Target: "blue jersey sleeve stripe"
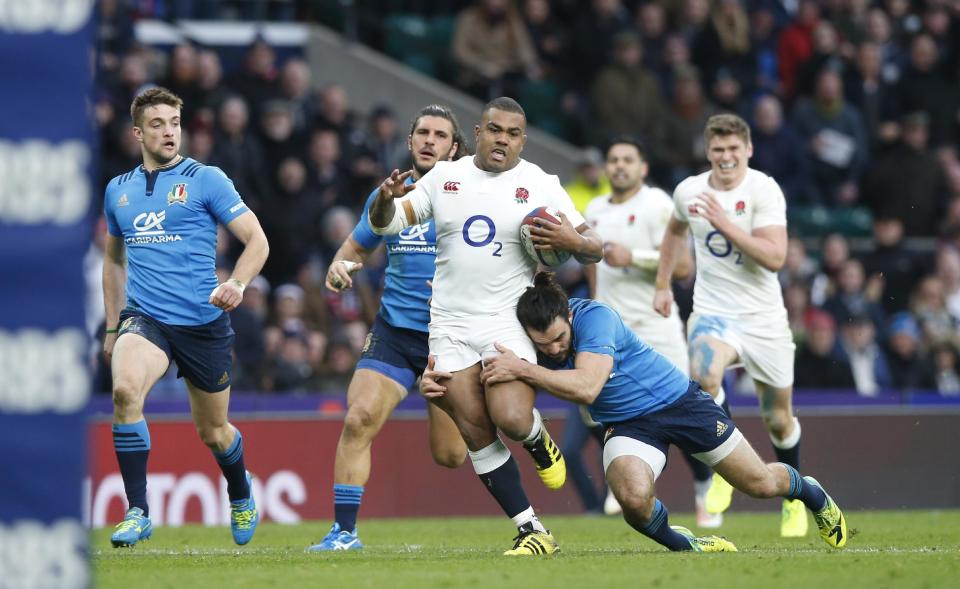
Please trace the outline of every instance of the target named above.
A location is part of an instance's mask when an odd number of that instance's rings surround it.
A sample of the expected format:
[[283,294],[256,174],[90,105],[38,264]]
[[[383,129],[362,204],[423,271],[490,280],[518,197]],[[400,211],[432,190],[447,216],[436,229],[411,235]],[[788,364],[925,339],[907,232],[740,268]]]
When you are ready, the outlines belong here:
[[205,166],[199,163],[195,162],[188,167],[184,172],[183,175],[191,177],[194,177],[198,170],[199,170]]

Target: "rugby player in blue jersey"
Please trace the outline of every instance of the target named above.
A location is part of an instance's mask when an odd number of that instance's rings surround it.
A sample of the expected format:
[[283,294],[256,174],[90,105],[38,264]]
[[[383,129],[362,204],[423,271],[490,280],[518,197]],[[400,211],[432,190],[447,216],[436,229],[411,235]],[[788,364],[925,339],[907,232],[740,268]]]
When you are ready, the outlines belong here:
[[[256,216],[248,208],[224,172],[180,155],[182,100],[165,88],[152,88],[137,96],[130,107],[134,134],[141,145],[143,164],[111,180],[106,188],[104,209],[108,227],[103,272],[103,284],[107,329],[103,351],[111,361],[114,409],[113,440],[129,507],[110,539],[114,547],[131,546],[153,535],[146,497],[147,461],[152,442],[143,412],[145,397],[174,359],[188,389],[194,423],[201,439],[211,450],[227,482],[232,534],[237,545],[249,543],[260,520],[244,461],[244,447],[241,432],[227,421],[234,335],[228,313],[242,302],[244,286],[259,273],[268,255],[269,245]],[[245,246],[229,280],[219,284],[215,271],[217,224],[223,224]]]
[[[502,355],[486,362],[481,379],[487,384],[519,380],[566,400],[587,405],[592,418],[605,426],[603,463],[608,484],[623,508],[624,520],[639,532],[673,551],[723,552],[737,550],[731,542],[718,536],[695,537],[687,528],[669,525],[667,510],[655,496],[655,481],[665,466],[670,443],[706,463],[738,489],[753,497],[799,499],[813,514],[822,538],[831,547],[842,548],[847,542],[847,524],[839,508],[814,478],[801,476],[794,468],[781,462],[764,464],[725,412],[702,389],[659,353],[641,341],[610,306],[590,300],[568,298],[550,273],[540,273],[518,302],[517,317],[536,347],[543,366],[528,363],[503,346],[497,346]],[[429,395],[443,394],[431,380],[421,387]]]
[[[368,221],[368,211],[379,189],[368,196],[360,222],[337,252],[328,270],[326,287],[338,292],[352,287],[352,276],[379,245],[385,243],[388,261],[380,311],[370,332],[347,393],[348,410],[336,452],[333,487],[335,520],[328,534],[318,544],[308,547],[309,551],[355,550],[363,547],[356,530],[356,520],[365,486],[370,476],[371,444],[397,405],[427,366],[430,282],[434,276],[436,252],[436,229],[433,219],[405,230],[399,234],[383,237],[373,232]],[[420,110],[413,121],[407,142],[413,162],[411,183],[431,170],[437,161],[455,160],[467,154],[466,143],[454,114],[446,106],[430,105]],[[435,462],[454,469],[465,461],[467,449],[455,422],[443,411],[431,402],[428,406],[429,442]]]

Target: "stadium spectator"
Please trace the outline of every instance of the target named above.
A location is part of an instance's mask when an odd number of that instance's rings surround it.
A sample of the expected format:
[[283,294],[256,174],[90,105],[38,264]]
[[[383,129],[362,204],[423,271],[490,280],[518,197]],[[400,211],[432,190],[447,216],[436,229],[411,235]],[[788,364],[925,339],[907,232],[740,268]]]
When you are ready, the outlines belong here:
[[809,164],[802,141],[794,129],[784,121],[781,103],[774,95],[764,95],[756,101],[753,111],[753,135],[754,155],[751,161],[754,168],[771,176],[781,185],[789,205],[807,200],[809,169]]
[[614,40],[621,33],[635,31],[630,16],[620,0],[591,0],[589,7],[580,8],[575,17],[571,40],[570,65],[575,74],[571,82],[575,90],[587,94],[592,86],[595,77],[604,67],[613,62]]
[[864,267],[868,275],[882,281],[883,286],[881,303],[888,315],[907,309],[910,294],[914,287],[927,272],[928,261],[926,256],[908,249],[904,243],[903,221],[899,218],[882,215],[875,217],[873,224],[874,249],[863,257]]
[[785,288],[793,284],[799,284],[806,288],[816,276],[818,268],[815,260],[808,256],[804,242],[798,238],[791,238],[788,242],[786,257],[783,268],[779,271],[778,276],[781,285]]
[[858,109],[862,116],[867,131],[870,154],[875,154],[883,147],[893,142],[898,132],[896,122],[892,120],[896,95],[894,85],[886,80],[883,69],[881,45],[867,41],[857,47],[855,70],[850,72],[847,78],[846,92],[849,97],[850,104]]
[[569,31],[556,17],[548,0],[525,0],[523,4],[523,14],[528,35],[535,50],[546,77],[564,77],[568,55]]
[[952,145],[956,138],[956,115],[958,107],[958,88],[955,80],[956,72],[951,72],[953,78],[949,78],[943,67],[941,52],[932,36],[926,33],[922,33],[913,38],[910,44],[909,62],[897,86],[897,114],[904,114],[919,111],[926,113],[930,121],[930,144],[935,148]]
[[889,327],[889,337],[887,341],[887,356],[892,386],[899,391],[909,392],[923,389],[932,390],[936,385],[932,367],[923,353],[921,347],[921,332],[915,319],[907,312],[902,312],[892,316]]
[[836,324],[832,316],[824,311],[814,310],[808,315],[806,322],[806,338],[798,348],[795,364],[795,386],[799,388],[814,389],[854,389],[854,380],[849,361],[845,358],[836,336]]
[[857,315],[849,318],[848,322],[841,326],[841,346],[846,359],[851,367],[855,388],[858,394],[862,396],[875,396],[883,389],[892,386],[892,381],[886,355],[877,342],[875,329],[870,318],[864,315]]
[[97,62],[97,69],[101,72],[114,72],[117,68],[123,55],[128,52],[134,40],[134,15],[129,3],[124,0],[100,0],[99,5],[99,15],[96,32]]
[[316,113],[316,118],[312,125],[314,129],[333,131],[337,137],[341,153],[349,159],[364,140],[364,133],[358,126],[357,122],[358,115],[351,110],[348,93],[341,85],[331,84],[322,89],[319,94],[319,108]]
[[263,171],[272,177],[279,168],[280,162],[288,158],[297,157],[306,151],[306,136],[296,131],[295,116],[290,104],[281,99],[273,99],[264,103],[260,118],[258,139],[262,148],[264,164]]
[[935,275],[930,275],[923,278],[916,287],[912,294],[909,309],[913,317],[920,327],[923,345],[927,345],[934,342],[956,339],[958,323],[948,311],[943,282]]
[[922,112],[915,112],[903,118],[901,141],[887,152],[881,155],[867,168],[861,180],[861,202],[869,207],[878,217],[896,217],[902,220],[906,236],[930,237],[935,236],[946,206],[947,184],[945,175],[938,159],[928,148],[929,124],[928,116]]
[[930,352],[934,369],[934,376],[937,392],[945,396],[960,396],[960,358],[955,343],[945,341],[935,344]]
[[261,276],[257,276],[249,283],[244,291],[244,299],[238,307],[230,312],[231,324],[236,334],[234,349],[234,389],[242,391],[257,391],[263,388],[263,364],[266,358],[265,330],[267,325],[269,311],[268,298],[271,285]]
[[955,322],[960,323],[960,251],[949,245],[942,245],[937,249],[936,260],[936,275],[943,285],[946,307]]
[[370,132],[364,147],[376,165],[373,175],[378,178],[383,176],[394,169],[405,169],[409,167],[410,157],[406,139],[400,131],[395,113],[388,106],[382,105],[373,109],[370,115]]
[[813,52],[801,67],[798,73],[796,90],[798,97],[809,97],[816,93],[817,79],[821,71],[828,68],[839,74],[841,81],[845,82],[851,73],[852,65],[840,52],[840,38],[833,24],[826,20],[821,20],[815,27],[812,38],[813,46]]
[[710,9],[711,5],[710,0],[682,0],[681,9],[677,21],[677,30],[681,34],[688,45],[693,46],[696,40],[707,26],[711,13]]
[[264,230],[270,240],[273,253],[268,260],[263,270],[264,276],[273,284],[282,284],[293,281],[318,243],[318,229],[322,206],[319,193],[311,189],[307,183],[307,168],[299,158],[289,157],[279,164],[276,176],[276,187],[273,191],[269,206],[265,207],[261,215]]
[[266,176],[266,169],[263,148],[250,128],[250,113],[247,102],[241,97],[235,95],[225,100],[220,107],[217,118],[216,139],[209,164],[219,167],[232,179],[237,191],[243,194],[251,209],[258,213],[263,210],[263,202],[270,194]]
[[710,89],[710,97],[720,111],[733,113],[746,119],[751,118],[751,100],[744,93],[740,82],[729,69],[722,67],[715,72]]
[[816,90],[813,98],[802,98],[794,108],[792,123],[805,143],[812,165],[813,185],[809,193],[814,204],[830,206],[850,206],[856,202],[858,194],[857,183],[867,156],[866,136],[860,114],[844,100],[842,83],[839,73],[829,67],[820,71],[816,79]]
[[811,302],[816,306],[821,306],[836,290],[837,276],[844,262],[850,258],[849,244],[844,236],[838,233],[832,233],[824,238],[821,248],[821,258],[819,270],[811,285]]
[[859,260],[849,259],[843,263],[837,276],[836,292],[823,304],[823,309],[832,315],[837,324],[844,325],[849,322],[853,316],[866,316],[871,320],[877,333],[882,335],[885,331],[885,315],[882,308],[872,297],[867,287],[863,265]]
[[340,142],[336,131],[332,129],[321,129],[313,132],[308,149],[308,181],[307,185],[310,191],[319,195],[318,208],[323,209],[338,205],[346,206],[356,209],[363,203],[354,202],[350,177],[344,165]]
[[627,133],[642,137],[655,144],[661,136],[659,125],[662,119],[664,107],[659,84],[655,76],[645,69],[642,62],[643,48],[639,36],[633,32],[625,32],[617,35],[613,42],[613,63],[600,71],[591,87],[591,101],[596,123],[594,139],[600,143],[616,133]]
[[212,125],[215,117],[214,113],[219,110],[220,106],[231,94],[223,80],[223,73],[221,61],[218,53],[212,50],[202,50],[197,55],[198,84],[203,96],[201,104],[203,108],[198,108],[196,115],[203,122]]
[[813,32],[820,20],[820,7],[817,0],[801,0],[795,19],[784,29],[779,38],[777,54],[783,94],[788,103],[792,103],[797,93],[797,85],[799,73],[802,66],[813,54]]
[[610,182],[603,171],[603,156],[599,149],[591,146],[581,151],[575,176],[570,182],[564,185],[564,189],[566,190],[578,211],[584,212],[590,201],[601,195],[607,194],[611,191]]
[[477,0],[474,4],[463,11],[458,17],[452,41],[452,53],[460,69],[458,83],[467,91],[482,99],[488,99],[502,94],[515,95],[523,78],[537,79],[542,76],[542,67],[522,17],[511,0]]
[[184,99],[183,121],[188,125],[193,122],[196,110],[203,106],[203,99],[204,93],[198,84],[199,72],[197,49],[191,44],[184,42],[174,47],[170,55],[166,76],[160,83]]
[[699,72],[692,65],[678,69],[674,74],[673,99],[663,118],[661,149],[651,152],[651,159],[660,158],[671,167],[671,185],[675,185],[688,176],[697,174],[708,167],[702,131],[707,120],[719,111],[703,94]]
[[636,24],[643,46],[643,56],[644,66],[651,71],[658,71],[664,61],[664,52],[669,31],[668,26],[666,10],[661,2],[643,2],[636,8]]
[[250,45],[244,58],[243,67],[228,79],[227,85],[245,98],[252,112],[260,113],[264,102],[280,96],[276,55],[274,49],[262,39],[257,39]]
[[740,0],[715,0],[712,4],[709,20],[693,41],[693,61],[699,68],[707,85],[713,85],[721,69],[726,71],[748,92],[752,91],[756,69],[755,58],[751,48],[750,19]]
[[284,64],[281,70],[279,83],[281,96],[289,104],[293,114],[295,128],[302,133],[307,130],[308,125],[312,124],[316,116],[314,98],[311,92],[311,76],[310,67],[303,58],[290,58]]

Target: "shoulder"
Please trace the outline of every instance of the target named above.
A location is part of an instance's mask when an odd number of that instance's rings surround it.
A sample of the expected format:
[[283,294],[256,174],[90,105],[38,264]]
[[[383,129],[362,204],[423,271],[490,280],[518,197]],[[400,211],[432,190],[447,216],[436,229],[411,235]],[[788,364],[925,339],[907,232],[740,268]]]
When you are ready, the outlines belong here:
[[233,182],[222,169],[218,167],[205,165],[198,162],[191,163],[184,171],[183,175],[194,177],[204,181],[220,181]]
[[573,323],[574,329],[582,329],[589,330],[599,322],[606,323],[615,320],[619,320],[619,315],[614,309],[603,303],[587,299],[570,298],[570,308],[573,313]]
[[763,196],[767,194],[772,190],[777,192],[781,192],[779,185],[774,178],[761,171],[752,168],[748,168],[746,178],[749,188],[755,192],[755,196]]
[[584,214],[585,217],[589,217],[600,213],[609,206],[610,194],[605,195],[601,195],[590,200],[585,209]]
[[645,185],[643,189],[644,193],[650,204],[657,206],[673,206],[673,200],[669,194],[659,187],[649,185]]
[[524,177],[535,178],[560,184],[559,177],[556,175],[547,173],[538,165],[525,159],[521,159],[518,165],[519,171]]
[[674,198],[680,200],[689,198],[695,196],[704,190],[706,183],[706,179],[709,172],[702,174],[688,177],[679,184],[678,184],[674,191]]
[[139,165],[133,169],[116,176],[109,181],[106,187],[107,191],[117,188],[129,182],[135,178],[140,169]]

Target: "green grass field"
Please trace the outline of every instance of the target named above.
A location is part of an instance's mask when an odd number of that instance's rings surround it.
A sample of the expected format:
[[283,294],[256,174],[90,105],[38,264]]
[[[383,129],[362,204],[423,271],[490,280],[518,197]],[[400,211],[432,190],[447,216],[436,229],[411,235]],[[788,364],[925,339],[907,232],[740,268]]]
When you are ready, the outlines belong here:
[[[960,587],[960,511],[846,512],[852,535],[844,551],[833,550],[821,541],[811,520],[811,532],[805,540],[779,539],[779,514],[729,513],[722,534],[735,542],[741,552],[720,554],[670,553],[633,531],[619,518],[546,516],[563,552],[553,557],[507,558],[500,553],[511,546],[512,528],[503,518],[361,520],[361,538],[367,546],[363,551],[331,554],[305,554],[303,548],[323,537],[330,523],[320,522],[289,526],[262,524],[252,544],[240,549],[231,543],[228,529],[193,526],[155,529],[153,539],[131,549],[112,549],[108,529],[94,531],[91,548],[95,587],[140,588],[303,587],[405,589],[492,587],[542,588],[575,587],[736,588],[806,587],[819,589],[909,587]],[[678,513],[670,523],[692,526],[692,516]]]

